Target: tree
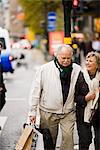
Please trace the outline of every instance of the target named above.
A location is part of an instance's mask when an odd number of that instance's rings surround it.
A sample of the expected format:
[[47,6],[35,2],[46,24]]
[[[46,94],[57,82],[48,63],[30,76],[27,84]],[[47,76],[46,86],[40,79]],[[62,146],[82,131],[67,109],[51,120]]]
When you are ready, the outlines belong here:
[[[47,28],[47,15],[49,11],[53,11],[58,12],[58,22],[60,22],[59,17],[59,16],[63,16],[62,4],[60,0],[55,0],[57,1],[53,0],[19,0],[19,2],[21,5],[25,14],[25,26],[29,26],[32,29],[37,33],[42,33],[46,32]],[[62,17],[62,21],[63,23],[63,19]],[[59,27],[58,27],[59,29],[61,28]],[[62,11],[59,11],[60,10]]]

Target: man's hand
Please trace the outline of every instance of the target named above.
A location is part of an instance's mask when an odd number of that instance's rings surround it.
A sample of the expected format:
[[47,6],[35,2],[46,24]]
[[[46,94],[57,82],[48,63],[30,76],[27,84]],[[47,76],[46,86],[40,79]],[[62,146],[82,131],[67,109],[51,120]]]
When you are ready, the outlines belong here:
[[87,102],[91,100],[94,100],[96,96],[95,92],[89,92],[85,97],[85,99]]
[[36,122],[36,116],[29,116],[30,122],[33,126]]

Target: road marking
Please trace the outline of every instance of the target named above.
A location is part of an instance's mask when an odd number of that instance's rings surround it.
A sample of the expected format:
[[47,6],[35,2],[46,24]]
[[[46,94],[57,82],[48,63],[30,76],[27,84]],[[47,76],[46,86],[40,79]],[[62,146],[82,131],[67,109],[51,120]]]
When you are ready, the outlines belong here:
[[1,128],[0,133],[1,134],[3,128],[6,122],[8,117],[4,116],[0,116],[0,124]]
[[24,98],[7,98],[7,101],[26,101],[28,99]]
[[[74,145],[74,150],[79,150],[79,145]],[[58,146],[57,145],[56,150],[60,150],[60,146]]]

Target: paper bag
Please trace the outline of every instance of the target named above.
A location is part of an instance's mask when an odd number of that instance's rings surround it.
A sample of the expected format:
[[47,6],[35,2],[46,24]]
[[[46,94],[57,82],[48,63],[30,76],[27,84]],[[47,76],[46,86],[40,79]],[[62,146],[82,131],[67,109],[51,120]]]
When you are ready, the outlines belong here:
[[31,148],[33,137],[34,131],[33,133],[33,128],[30,126],[26,126],[22,133],[22,134],[19,139],[17,144],[16,145],[15,150],[31,150]]

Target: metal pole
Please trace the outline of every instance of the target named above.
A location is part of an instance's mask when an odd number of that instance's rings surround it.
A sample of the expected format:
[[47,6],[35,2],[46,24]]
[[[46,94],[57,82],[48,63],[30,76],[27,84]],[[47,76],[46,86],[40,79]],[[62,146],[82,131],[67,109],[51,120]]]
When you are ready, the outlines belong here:
[[64,10],[64,43],[67,44],[71,45],[72,44],[71,33],[71,14],[72,4],[72,0],[62,0],[62,2]]

